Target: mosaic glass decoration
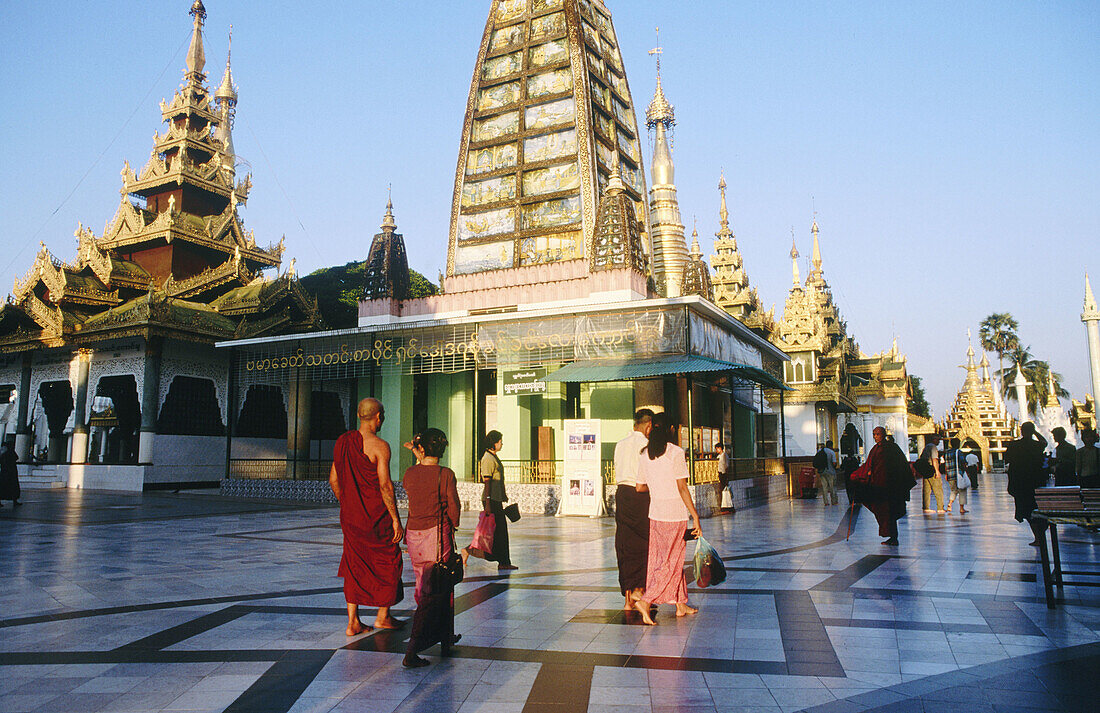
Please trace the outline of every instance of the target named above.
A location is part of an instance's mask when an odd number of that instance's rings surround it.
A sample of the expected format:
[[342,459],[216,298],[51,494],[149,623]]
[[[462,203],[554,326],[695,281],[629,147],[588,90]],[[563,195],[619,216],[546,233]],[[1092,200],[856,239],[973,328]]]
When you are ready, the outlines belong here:
[[462,204],[464,208],[494,203],[515,198],[516,194],[516,176],[503,176],[481,181],[475,181],[464,183]]
[[477,110],[482,111],[493,109],[513,104],[519,100],[521,92],[519,82],[511,82],[482,89],[479,95]]
[[535,18],[530,22],[530,39],[533,41],[538,41],[561,34],[565,29],[565,14],[560,12]]
[[498,23],[504,23],[509,22],[523,16],[527,9],[527,0],[498,0],[496,18]]
[[535,99],[572,90],[573,86],[571,69],[565,68],[529,77],[527,81],[528,93],[528,98]]
[[496,51],[507,47],[511,47],[522,43],[524,38],[524,24],[518,24],[502,28],[493,31],[490,42],[490,51]]
[[580,178],[577,164],[572,162],[524,172],[523,180],[523,192],[525,196],[539,195],[579,188],[580,184]]
[[515,241],[510,240],[500,242],[471,246],[461,246],[456,250],[454,274],[468,274],[490,270],[501,269],[513,267],[514,259]]
[[485,212],[470,214],[463,213],[460,217],[459,236],[461,241],[475,240],[502,233],[515,231],[515,208],[505,208]]
[[582,258],[584,256],[582,239],[579,231],[570,232],[522,239],[520,245],[520,265],[534,265]]
[[572,97],[569,98],[530,107],[526,111],[525,118],[526,128],[530,131],[573,122],[575,115],[575,103]]
[[524,143],[524,157],[527,162],[536,162],[564,157],[576,153],[577,149],[577,133],[574,128],[569,130],[526,139]]
[[567,60],[569,55],[568,48],[568,42],[564,39],[560,39],[532,47],[529,51],[531,65],[535,67],[541,67],[561,62]]
[[581,203],[579,196],[574,196],[522,206],[523,228],[527,230],[567,225],[580,222]]
[[490,140],[517,133],[519,129],[519,112],[508,112],[496,116],[474,121],[473,140],[478,142]]
[[466,170],[467,175],[474,175],[493,171],[504,168],[516,166],[518,158],[518,149],[516,144],[510,143],[469,151],[468,156]]
[[522,70],[522,53],[515,52],[486,60],[483,66],[483,77],[487,80],[495,80],[513,74]]

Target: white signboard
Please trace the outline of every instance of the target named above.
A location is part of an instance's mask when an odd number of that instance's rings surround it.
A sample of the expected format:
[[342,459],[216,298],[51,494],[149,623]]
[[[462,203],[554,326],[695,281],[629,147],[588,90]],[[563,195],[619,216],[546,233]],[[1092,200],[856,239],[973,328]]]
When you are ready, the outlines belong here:
[[565,441],[564,470],[561,485],[561,499],[557,515],[581,515],[595,517],[606,515],[601,455],[601,422],[596,419],[569,419],[564,421]]

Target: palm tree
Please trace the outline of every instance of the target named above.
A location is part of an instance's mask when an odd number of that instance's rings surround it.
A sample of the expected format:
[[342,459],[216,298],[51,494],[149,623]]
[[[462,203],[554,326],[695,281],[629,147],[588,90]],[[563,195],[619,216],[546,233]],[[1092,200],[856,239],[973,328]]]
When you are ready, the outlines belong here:
[[[1037,414],[1040,406],[1044,405],[1049,394],[1049,377],[1053,377],[1056,397],[1069,397],[1069,392],[1061,386],[1063,379],[1062,375],[1056,372],[1052,372],[1048,362],[1034,358],[1030,352],[1030,347],[1018,347],[1008,355],[1012,361],[1012,365],[1006,372],[999,374],[1002,383],[1012,383],[1015,379],[1018,365],[1022,365],[1022,369],[1025,379],[1030,382],[1025,391],[1029,413]],[[1016,401],[1015,390],[1007,391],[1007,398]]]
[[[998,374],[1003,377],[1004,371],[1004,356],[1009,353],[1019,348],[1018,323],[1010,313],[993,313],[981,322],[979,334],[982,347],[987,351],[995,352],[998,357],[999,367]],[[1001,378],[1000,388],[1002,400],[1006,397],[1006,382]]]

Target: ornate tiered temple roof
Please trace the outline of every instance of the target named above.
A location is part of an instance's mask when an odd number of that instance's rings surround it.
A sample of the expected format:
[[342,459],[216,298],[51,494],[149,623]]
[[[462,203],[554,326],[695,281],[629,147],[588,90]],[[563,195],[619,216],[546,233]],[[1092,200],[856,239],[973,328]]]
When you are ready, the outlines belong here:
[[948,439],[958,439],[963,447],[969,441],[981,449],[983,464],[987,469],[1002,461],[1006,444],[1014,437],[1015,425],[1012,419],[1003,412],[996,399],[995,390],[989,375],[989,361],[984,353],[980,364],[982,371],[980,378],[974,359],[975,353],[971,344],[967,352],[966,378],[952,406],[945,415],[942,427]]
[[[643,236],[647,236],[646,189],[635,112],[611,15],[601,0],[495,0],[490,10],[471,85],[455,182],[447,270],[447,278],[516,268],[512,284],[529,276],[523,268],[579,262],[584,270],[592,256],[599,198],[616,162],[620,163],[624,193],[630,200]],[[447,281],[446,292],[465,289],[463,280]],[[571,268],[561,267],[564,276]]]
[[77,257],[69,264],[56,259],[43,244],[25,278],[17,280],[0,316],[0,351],[10,352],[120,336],[159,334],[204,341],[240,336],[260,336],[284,327],[302,331],[321,326],[316,301],[298,287],[293,274],[266,281],[261,271],[281,265],[285,242],[260,248],[250,231],[246,231],[238,213],[252,187],[250,175],[238,181],[231,132],[237,96],[229,64],[213,105],[206,85],[203,27],[207,15],[201,0],[192,5],[193,28],[183,81],[170,103],[161,101],[161,112],[168,129],[155,135],[150,158],[138,174],[125,162],[122,174],[121,203],[100,237],[82,225],[76,230]]
[[660,60],[663,49],[658,47],[650,51],[657,57],[656,85],[654,96],[646,112],[646,126],[653,135],[652,182],[649,205],[653,251],[653,273],[659,292],[671,297],[688,294],[684,285],[690,260],[678,200],[672,151],[672,131],[676,123],[674,108],[666,99],[661,81]]
[[743,266],[743,259],[739,250],[736,236],[730,225],[726,191],[727,185],[723,174],[719,181],[720,203],[720,227],[715,236],[715,254],[711,256],[710,262],[715,271],[713,279],[714,301],[727,312],[765,338],[769,338],[775,329],[774,309],[764,312],[756,287],[751,287],[748,275]]
[[610,179],[604,189],[599,205],[590,268],[593,272],[624,268],[634,269],[644,274],[648,272],[648,260],[643,243],[644,227],[638,219],[633,200],[627,192],[621,177],[619,163],[615,162]]

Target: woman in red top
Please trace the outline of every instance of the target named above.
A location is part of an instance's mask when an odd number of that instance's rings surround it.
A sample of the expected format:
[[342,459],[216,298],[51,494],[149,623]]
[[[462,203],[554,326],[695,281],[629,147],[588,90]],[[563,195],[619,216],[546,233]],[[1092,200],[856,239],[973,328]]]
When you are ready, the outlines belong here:
[[[406,542],[416,581],[415,600],[419,606],[421,600],[423,576],[427,568],[453,549],[453,530],[458,527],[461,510],[454,471],[438,464],[448,444],[445,434],[439,429],[429,428],[411,442],[418,463],[406,470],[402,482],[408,498],[408,516],[406,524]],[[438,532],[442,521],[445,532]],[[443,543],[443,552],[439,550],[441,538]]]

